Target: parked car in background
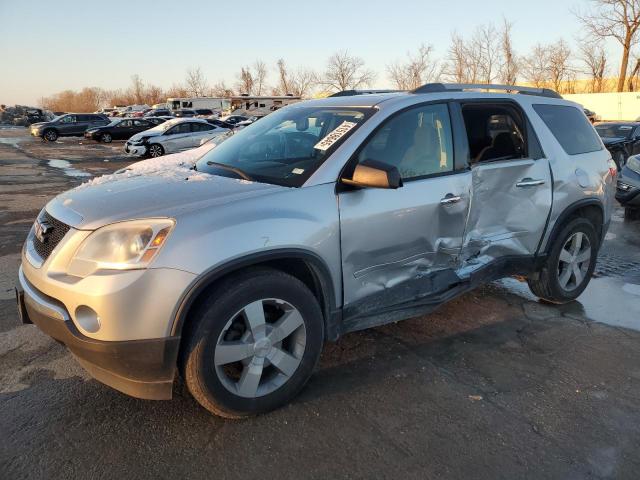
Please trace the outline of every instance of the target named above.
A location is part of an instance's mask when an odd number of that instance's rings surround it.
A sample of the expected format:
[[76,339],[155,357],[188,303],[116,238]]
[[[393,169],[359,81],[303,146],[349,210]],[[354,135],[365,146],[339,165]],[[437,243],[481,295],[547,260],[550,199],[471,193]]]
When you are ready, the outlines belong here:
[[152,123],[155,125],[158,125],[174,118],[175,117],[169,116],[150,116],[148,117],[143,117],[143,119]]
[[[517,86],[427,84],[411,92],[337,97],[310,101],[277,110],[254,126],[233,134],[192,164],[182,158],[143,162],[126,174],[108,176],[57,196],[40,212],[22,250],[17,301],[22,319],[67,345],[88,371],[99,380],[135,397],[169,400],[178,371],[195,400],[212,413],[234,418],[263,413],[285,405],[300,392],[316,367],[324,344],[350,332],[427,314],[444,303],[490,281],[515,274],[525,277],[533,294],[552,303],[567,303],[576,299],[588,285],[612,217],[616,171],[612,159],[578,104],[564,100],[554,91]],[[139,135],[153,145],[179,130],[212,125],[200,120],[174,120]]]
[[630,155],[634,155],[640,153],[640,122],[609,122],[597,124],[595,128],[606,147],[611,153],[613,159],[620,170],[623,167]]
[[144,114],[144,117],[155,116],[153,117],[162,116],[173,116],[170,110],[166,109],[152,109],[150,110]]
[[587,117],[592,124],[596,122],[596,113],[593,111],[586,108],[583,108],[584,112]]
[[224,128],[229,129],[234,129],[236,125],[221,120],[216,117],[211,116],[209,117],[204,118],[204,120],[213,125]]
[[226,116],[220,117],[220,120],[222,120],[226,122],[234,125],[238,123],[243,122],[250,121],[250,117],[246,116],[238,115],[230,115]]
[[196,117],[199,118],[214,116],[214,111],[210,109],[195,109]]
[[124,118],[120,119],[116,119],[107,125],[98,127],[90,128],[84,133],[84,137],[90,139],[106,143],[110,143],[114,140],[126,140],[135,134],[149,129],[154,127],[158,124],[146,119],[138,118]]
[[178,118],[188,118],[195,117],[197,114],[195,110],[191,109],[180,109],[172,112],[175,117]]
[[158,157],[170,153],[174,153],[199,146],[202,139],[211,137],[228,132],[228,129],[212,125],[204,120],[191,118],[175,118],[155,127],[132,136],[125,144],[125,152],[131,155],[139,157],[143,156]]
[[41,137],[45,140],[51,142],[56,141],[58,137],[65,136],[82,136],[87,129],[102,126],[109,124],[112,120],[104,114],[82,113],[69,113],[55,118],[49,122],[32,123],[30,130],[31,135]]
[[621,205],[625,208],[625,218],[630,219],[640,219],[640,155],[632,155],[627,160],[618,177],[616,188],[616,198]]

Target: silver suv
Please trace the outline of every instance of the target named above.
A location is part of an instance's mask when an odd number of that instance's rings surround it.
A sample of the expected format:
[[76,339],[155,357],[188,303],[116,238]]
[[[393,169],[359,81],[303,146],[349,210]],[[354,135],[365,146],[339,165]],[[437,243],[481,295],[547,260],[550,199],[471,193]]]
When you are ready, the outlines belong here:
[[616,169],[611,157],[579,106],[548,90],[509,86],[463,85],[429,84],[410,92],[340,96],[294,104],[267,116],[223,142],[190,165],[179,155],[149,160],[117,174],[99,178],[56,197],[42,210],[24,245],[17,298],[22,318],[66,345],[93,377],[129,395],[150,399],[170,399],[175,375],[179,371],[193,396],[210,411],[230,418],[269,411],[291,400],[308,380],[319,358],[324,340],[335,341],[343,334],[423,314],[485,282],[513,274],[525,275],[534,294],[554,303],[574,300],[587,286],[611,216]]

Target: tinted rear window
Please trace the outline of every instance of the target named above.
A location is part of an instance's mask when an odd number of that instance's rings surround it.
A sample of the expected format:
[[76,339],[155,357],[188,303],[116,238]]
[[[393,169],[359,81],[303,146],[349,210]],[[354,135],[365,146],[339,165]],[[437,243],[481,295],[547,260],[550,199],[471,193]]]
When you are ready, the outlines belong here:
[[574,155],[597,151],[602,149],[601,141],[590,123],[582,111],[577,108],[569,106],[544,104],[535,104],[533,108],[551,131],[567,154]]

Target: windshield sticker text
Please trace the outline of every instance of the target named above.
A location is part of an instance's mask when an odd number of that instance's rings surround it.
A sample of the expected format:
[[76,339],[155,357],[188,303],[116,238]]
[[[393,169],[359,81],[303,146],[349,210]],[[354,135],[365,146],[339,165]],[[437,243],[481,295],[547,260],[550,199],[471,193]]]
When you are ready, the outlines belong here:
[[314,146],[315,149],[323,151],[327,150],[338,141],[347,133],[358,124],[354,122],[345,121],[327,135],[320,141]]

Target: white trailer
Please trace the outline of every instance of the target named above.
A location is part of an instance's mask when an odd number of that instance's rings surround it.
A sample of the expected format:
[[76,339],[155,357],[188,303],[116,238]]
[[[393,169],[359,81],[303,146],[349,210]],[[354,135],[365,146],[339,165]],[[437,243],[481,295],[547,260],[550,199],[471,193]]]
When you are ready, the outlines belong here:
[[615,92],[613,93],[564,94],[563,98],[577,103],[590,110],[595,111],[597,120],[602,121],[634,121],[640,117],[640,92],[627,92],[619,93]]
[[221,112],[226,112],[230,110],[231,102],[229,98],[215,97],[187,97],[183,98],[168,98],[167,103],[170,110],[189,109],[209,109]]

